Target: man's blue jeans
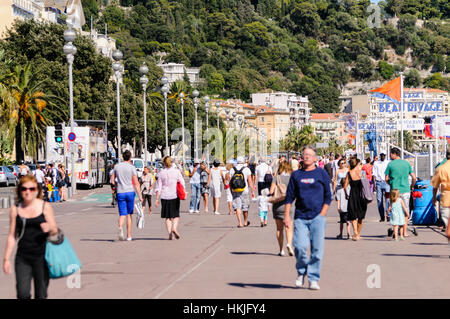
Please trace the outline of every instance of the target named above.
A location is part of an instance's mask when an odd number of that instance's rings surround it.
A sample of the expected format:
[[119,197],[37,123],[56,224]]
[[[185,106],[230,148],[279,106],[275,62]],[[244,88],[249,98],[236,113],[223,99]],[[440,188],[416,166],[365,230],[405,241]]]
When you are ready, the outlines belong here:
[[[297,260],[296,265],[297,272],[299,276],[304,275],[308,275],[308,282],[319,281],[322,260],[324,248],[326,219],[320,214],[311,220],[296,218],[294,221],[294,229],[293,242],[295,254]],[[311,243],[311,255],[308,259],[308,248]]]
[[[378,209],[380,217],[380,219],[384,221],[385,219],[385,213],[387,210],[389,206],[389,199],[385,197],[385,193],[389,193],[390,192],[390,188],[389,184],[384,181],[376,181],[376,192]],[[384,198],[384,202],[386,203],[383,203],[383,197]],[[382,205],[385,204],[385,206]]]
[[201,210],[200,209],[201,192],[201,188],[200,183],[191,183],[191,193],[190,210],[197,211]]

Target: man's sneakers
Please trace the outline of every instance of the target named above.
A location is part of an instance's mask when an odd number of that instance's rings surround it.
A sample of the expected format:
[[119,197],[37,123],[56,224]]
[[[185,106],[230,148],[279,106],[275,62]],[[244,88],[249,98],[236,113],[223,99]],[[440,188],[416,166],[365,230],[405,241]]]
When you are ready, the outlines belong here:
[[320,288],[317,281],[311,281],[309,284],[309,289],[312,290],[320,290]]
[[295,283],[296,287],[300,287],[299,288],[303,287],[304,281],[304,275],[299,275],[297,278]]
[[191,209],[190,211],[189,209],[189,214],[193,214],[194,212],[195,211]]
[[120,228],[119,227],[118,234],[119,241],[123,241],[125,239],[124,235],[123,230],[124,229]]
[[[296,287],[300,288],[303,287],[304,283],[305,276],[303,275],[299,275],[297,278],[295,283]],[[312,281],[310,282],[309,283],[309,289],[312,290],[320,290],[320,288],[317,281]]]

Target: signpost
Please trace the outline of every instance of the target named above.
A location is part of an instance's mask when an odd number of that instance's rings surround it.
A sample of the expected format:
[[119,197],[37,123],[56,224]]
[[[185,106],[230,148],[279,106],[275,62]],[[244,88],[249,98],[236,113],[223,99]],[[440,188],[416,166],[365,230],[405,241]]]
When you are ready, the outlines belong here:
[[74,142],[76,139],[76,134],[73,132],[71,132],[70,134],[69,132],[68,139],[70,142]]

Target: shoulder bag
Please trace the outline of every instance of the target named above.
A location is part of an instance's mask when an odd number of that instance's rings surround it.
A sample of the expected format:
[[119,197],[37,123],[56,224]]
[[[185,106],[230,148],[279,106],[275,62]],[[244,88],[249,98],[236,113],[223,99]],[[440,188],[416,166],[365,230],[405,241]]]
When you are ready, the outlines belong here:
[[279,203],[285,200],[286,196],[287,186],[283,183],[282,183],[280,178],[278,174],[276,176],[276,185],[274,193],[274,195],[269,198],[269,202],[272,203]]
[[81,263],[75,252],[72,247],[69,241],[64,235],[62,231],[58,227],[58,233],[59,234],[55,235],[56,239],[49,237],[46,244],[45,259],[47,263],[49,271],[49,277],[53,279],[65,277],[70,275],[80,270],[81,268]]
[[371,203],[369,202],[373,201],[373,193],[371,190],[369,182],[364,171],[362,171],[361,174],[361,178],[362,188],[361,193],[362,197],[366,200],[367,203]]

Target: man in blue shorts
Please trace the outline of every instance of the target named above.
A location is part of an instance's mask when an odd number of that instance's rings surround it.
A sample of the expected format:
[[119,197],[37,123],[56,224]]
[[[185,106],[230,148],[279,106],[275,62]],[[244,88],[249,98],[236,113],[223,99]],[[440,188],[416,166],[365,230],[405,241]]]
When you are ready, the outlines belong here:
[[120,241],[124,240],[123,227],[126,217],[127,223],[127,241],[131,241],[132,217],[134,207],[135,195],[135,190],[138,195],[141,202],[143,202],[139,183],[137,175],[137,171],[131,161],[131,152],[127,150],[123,154],[123,162],[115,165],[110,181],[112,185],[115,185],[117,193],[117,203],[119,211],[119,225],[118,236]]

